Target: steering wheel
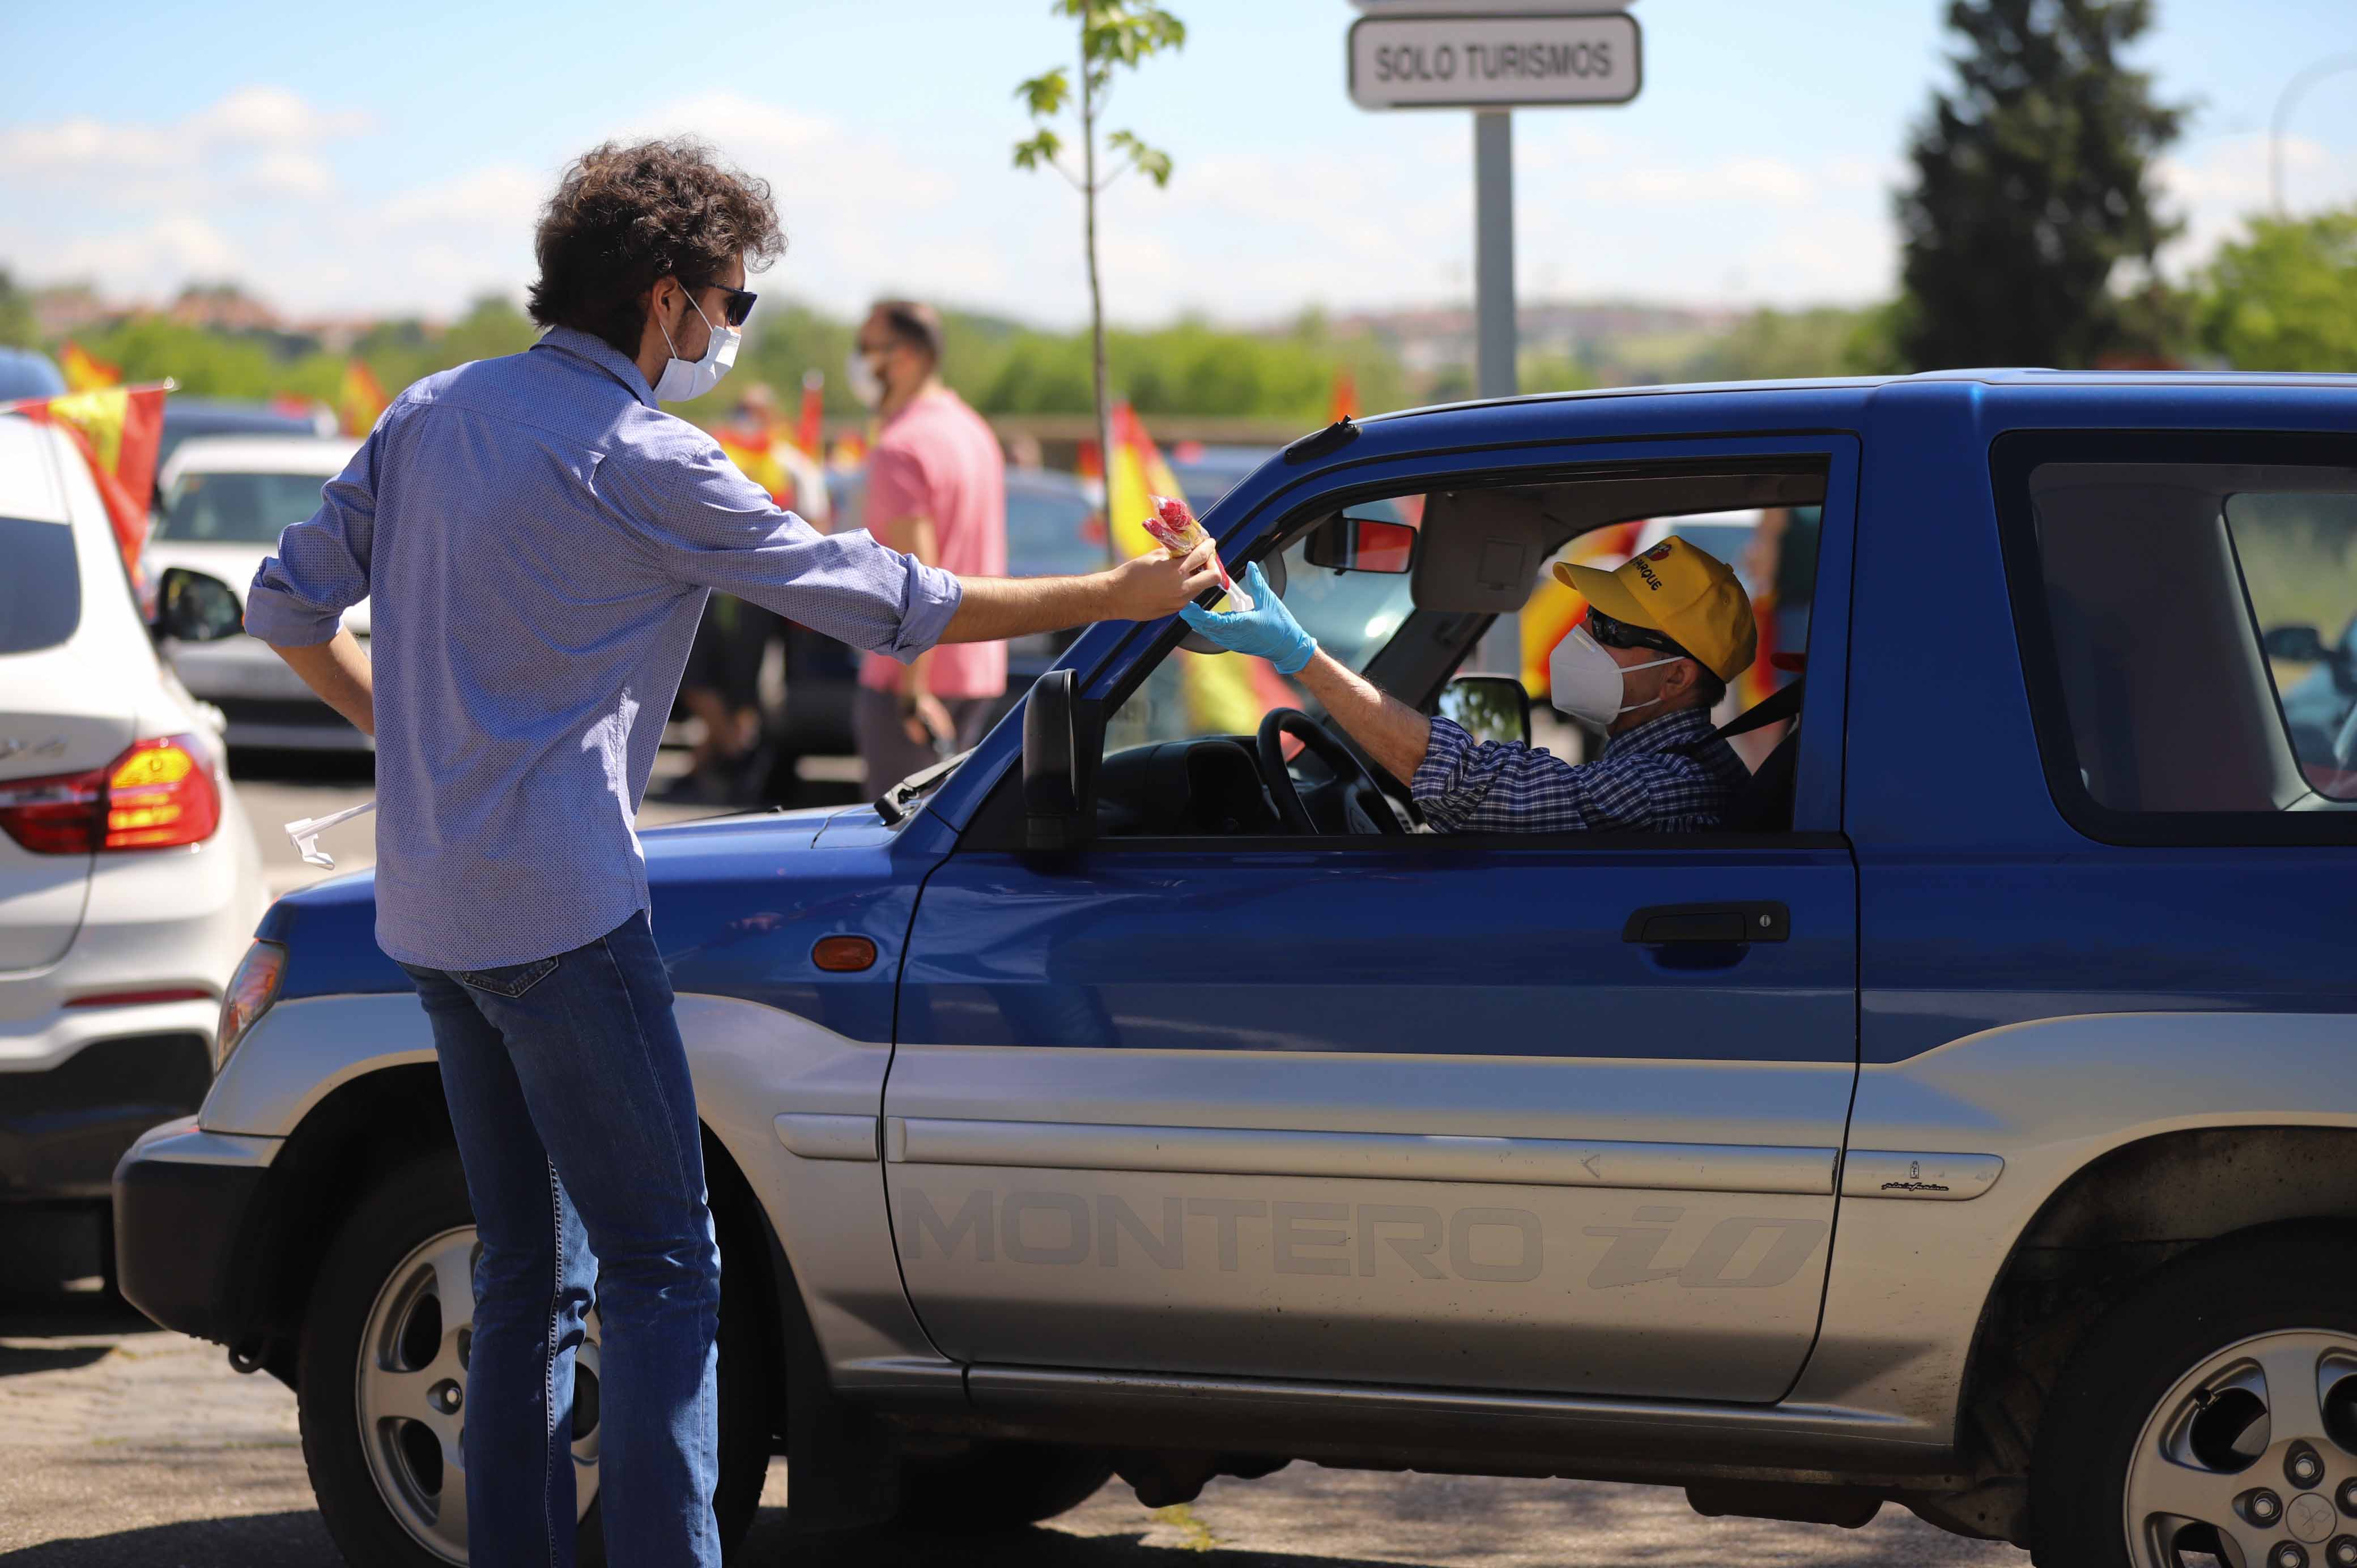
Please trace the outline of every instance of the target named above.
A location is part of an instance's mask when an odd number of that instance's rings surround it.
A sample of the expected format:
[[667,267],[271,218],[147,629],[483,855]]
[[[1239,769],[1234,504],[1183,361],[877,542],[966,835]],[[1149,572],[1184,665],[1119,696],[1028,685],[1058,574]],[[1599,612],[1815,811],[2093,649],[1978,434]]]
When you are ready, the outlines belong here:
[[[1298,709],[1278,707],[1267,713],[1256,734],[1256,751],[1268,789],[1287,832],[1310,836],[1333,832],[1404,836],[1407,833],[1377,785],[1354,754],[1327,729]],[[1288,733],[1302,742],[1333,773],[1333,782],[1318,791],[1322,802],[1334,801],[1335,827],[1322,826],[1314,819],[1288,769],[1281,740]]]

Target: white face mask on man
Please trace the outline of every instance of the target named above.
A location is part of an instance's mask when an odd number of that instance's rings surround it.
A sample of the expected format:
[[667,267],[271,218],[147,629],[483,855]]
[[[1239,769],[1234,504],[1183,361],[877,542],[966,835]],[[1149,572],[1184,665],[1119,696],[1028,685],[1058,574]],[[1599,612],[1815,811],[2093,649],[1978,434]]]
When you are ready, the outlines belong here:
[[856,400],[866,408],[876,409],[884,399],[887,390],[882,378],[866,354],[856,348],[848,354],[845,364],[846,386]]
[[1584,627],[1577,627],[1558,642],[1549,659],[1550,703],[1567,717],[1596,734],[1603,735],[1620,714],[1660,703],[1659,696],[1643,703],[1623,703],[1623,678],[1627,673],[1676,662],[1678,656],[1669,656],[1630,666],[1620,666]]
[[[700,360],[690,361],[677,358],[675,348],[652,392],[659,402],[686,402],[711,391],[733,366],[742,335],[737,328],[709,321],[690,293],[687,301],[711,332],[707,349]],[[673,345],[667,328],[663,328],[667,348]]]

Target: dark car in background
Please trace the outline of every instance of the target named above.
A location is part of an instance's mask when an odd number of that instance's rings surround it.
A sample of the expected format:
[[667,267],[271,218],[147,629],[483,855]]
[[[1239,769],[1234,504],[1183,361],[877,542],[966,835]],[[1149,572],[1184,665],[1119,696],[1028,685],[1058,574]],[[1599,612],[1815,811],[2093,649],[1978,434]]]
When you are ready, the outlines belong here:
[[276,435],[334,436],[338,427],[333,413],[322,407],[311,412],[293,411],[262,403],[175,395],[167,398],[157,459],[159,475],[182,440],[199,435]]
[[[785,703],[769,725],[772,756],[762,794],[768,801],[802,804],[812,793],[795,769],[800,757],[848,756],[856,752],[851,727],[852,698],[856,685],[858,654],[844,644],[789,622],[786,635]],[[1107,565],[1100,504],[1095,488],[1060,470],[1010,468],[1006,476],[1008,571],[1011,575],[1076,575]],[[1007,690],[991,721],[995,724],[1054,661],[1076,634],[1061,631],[1011,641]],[[829,472],[834,532],[863,528],[866,472],[861,469]]]

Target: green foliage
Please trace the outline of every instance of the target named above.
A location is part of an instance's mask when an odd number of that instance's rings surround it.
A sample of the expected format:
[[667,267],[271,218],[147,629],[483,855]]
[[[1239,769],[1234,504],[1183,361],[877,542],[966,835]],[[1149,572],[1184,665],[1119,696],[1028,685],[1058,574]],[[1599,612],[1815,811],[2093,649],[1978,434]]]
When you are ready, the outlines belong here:
[[[188,395],[252,401],[287,396],[334,403],[340,390],[348,357],[312,347],[287,352],[287,337],[223,332],[173,320],[163,314],[130,317],[81,341],[95,356],[119,365],[129,383],[173,379]],[[390,396],[422,376],[474,360],[519,351],[533,342],[537,330],[511,301],[486,295],[455,324],[436,333],[416,319],[382,322],[360,338],[351,351],[368,364]]]
[[2251,219],[2245,239],[2224,243],[2195,282],[2195,312],[2201,341],[2239,370],[2357,371],[2357,209],[2346,209],[2300,220]]
[[1711,381],[1781,380],[1889,372],[1897,369],[1895,348],[1890,340],[1890,312],[1886,306],[1860,308],[1820,307],[1793,311],[1761,308],[1744,317],[1731,332],[1707,345],[1684,369],[1691,379]]
[[2109,357],[2151,355],[2156,346],[2138,342],[2111,287],[2122,263],[2139,263],[2148,274],[2155,252],[2177,229],[2156,210],[2149,165],[2179,131],[2184,110],[2155,102],[2149,75],[2124,68],[2117,55],[2149,27],[2151,0],[1952,0],[1946,21],[1963,38],[1954,90],[1936,94],[1909,148],[1917,180],[1896,202],[1903,240],[1904,305],[1896,325],[1900,356],[1917,369],[1998,364],[2090,365]]
[[0,268],[0,347],[29,349],[38,347],[36,324],[30,298],[16,285],[10,273],[5,268]]

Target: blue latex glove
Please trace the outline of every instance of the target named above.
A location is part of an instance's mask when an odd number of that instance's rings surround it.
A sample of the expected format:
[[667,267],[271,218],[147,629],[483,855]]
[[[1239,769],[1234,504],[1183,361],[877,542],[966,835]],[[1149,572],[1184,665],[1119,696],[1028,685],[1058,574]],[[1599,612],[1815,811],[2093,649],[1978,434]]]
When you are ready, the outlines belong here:
[[1267,659],[1281,674],[1293,675],[1306,666],[1318,646],[1297,622],[1275,594],[1270,590],[1258,564],[1249,566],[1241,585],[1256,606],[1253,611],[1211,612],[1192,602],[1181,608],[1181,617],[1190,626],[1228,650]]

